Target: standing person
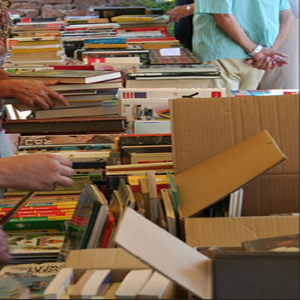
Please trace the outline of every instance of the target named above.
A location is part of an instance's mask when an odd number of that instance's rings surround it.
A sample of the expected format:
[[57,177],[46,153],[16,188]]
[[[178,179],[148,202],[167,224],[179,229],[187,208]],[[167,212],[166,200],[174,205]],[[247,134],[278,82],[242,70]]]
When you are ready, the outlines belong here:
[[[184,46],[191,51],[192,51],[193,24],[193,6],[194,0],[176,0],[176,4],[175,8],[174,8],[167,13],[167,15],[170,15],[175,16],[175,19],[171,20],[175,22],[174,27],[174,32],[175,36],[180,42]],[[176,21],[176,17],[178,18],[178,21]]]
[[[287,35],[295,18],[290,9],[288,0],[271,0],[267,1],[251,0],[220,0],[216,1],[208,0],[196,0],[193,7],[194,11],[193,23],[194,27],[193,40],[193,53],[204,63],[214,64],[221,72],[221,79],[210,80],[209,87],[225,87],[227,92],[227,96],[231,96],[230,90],[241,89],[256,89],[265,71],[280,67],[289,63],[286,59],[287,55],[276,50],[283,41]],[[181,16],[175,9],[169,13],[171,21],[178,22]]]
[[269,72],[265,73],[259,86],[259,89],[299,89],[299,25],[299,0],[289,0],[290,5],[292,11],[296,18],[296,20],[293,25],[288,35],[284,41],[277,50],[279,50],[289,55],[290,64],[286,65],[281,68],[277,68]]

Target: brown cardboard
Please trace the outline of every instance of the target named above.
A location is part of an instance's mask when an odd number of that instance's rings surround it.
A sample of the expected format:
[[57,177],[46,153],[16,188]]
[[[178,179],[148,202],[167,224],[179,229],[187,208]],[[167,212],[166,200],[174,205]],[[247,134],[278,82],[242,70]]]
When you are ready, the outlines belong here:
[[237,144],[264,129],[268,131],[288,158],[287,160],[250,183],[245,188],[245,197],[243,215],[249,216],[299,212],[299,95],[285,95],[282,96],[240,97],[184,99],[172,99],[170,104],[172,123],[172,135],[174,170],[178,174],[204,161]]
[[232,147],[210,158],[205,161],[178,174],[174,177],[177,189],[179,204],[179,212],[182,217],[189,217],[196,214],[239,188],[284,160],[285,156],[278,147],[276,143],[272,138],[267,131],[264,130],[259,133]]
[[125,211],[115,238],[116,243],[147,264],[196,296],[206,299],[299,299],[299,253],[278,253],[269,252],[265,253],[247,252],[238,249],[230,249],[226,251],[221,249],[208,249],[201,253],[197,251],[139,214],[128,206]]
[[205,247],[209,246],[226,247],[240,247],[242,242],[252,240],[292,234],[299,233],[299,216],[262,216],[260,217],[248,217],[226,218],[187,218],[185,221],[185,227],[186,243],[192,247]]

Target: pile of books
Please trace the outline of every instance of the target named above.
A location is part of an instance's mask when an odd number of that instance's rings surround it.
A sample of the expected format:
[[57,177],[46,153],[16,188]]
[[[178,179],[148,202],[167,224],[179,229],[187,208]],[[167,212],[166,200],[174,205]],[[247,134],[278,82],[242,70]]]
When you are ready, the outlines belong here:
[[133,73],[126,73],[126,82],[125,84],[126,88],[160,88],[164,87],[169,88],[203,88],[207,87],[209,79],[216,79],[220,78],[220,73],[215,66],[211,65],[205,65],[198,63],[200,64],[189,64],[185,65],[181,64],[167,65],[169,64],[152,66],[151,64],[148,66],[142,66],[139,68],[135,68]]
[[63,64],[66,58],[65,53],[60,38],[60,31],[63,27],[63,21],[40,22],[19,22],[14,25],[12,31],[12,38],[7,39],[7,46],[8,54],[7,62],[10,63],[20,65],[32,65]]
[[[118,116],[118,102],[116,97],[118,88],[122,86],[122,75],[120,71],[75,70],[76,66],[65,66],[65,68],[41,70],[32,72],[28,72],[20,74],[11,75],[12,78],[35,80],[44,80],[57,79],[61,83],[48,87],[64,95],[69,102],[69,106],[65,107],[57,101],[54,109],[48,110],[37,109],[33,110],[33,117],[37,119],[67,117],[102,116]],[[10,104],[20,111],[27,111],[33,109],[28,106],[19,103],[14,99],[6,99],[4,104]]]

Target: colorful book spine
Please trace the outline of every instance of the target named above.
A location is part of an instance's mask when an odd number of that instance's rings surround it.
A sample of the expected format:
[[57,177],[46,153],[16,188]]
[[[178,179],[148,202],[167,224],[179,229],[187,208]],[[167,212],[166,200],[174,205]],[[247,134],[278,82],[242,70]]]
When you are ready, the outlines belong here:
[[116,38],[102,38],[88,39],[84,40],[84,44],[119,44],[126,43],[127,39],[123,37],[118,37]]
[[116,220],[112,211],[109,208],[107,218],[104,230],[104,233],[101,245],[101,248],[107,248],[114,226]]
[[167,34],[167,27],[142,27],[132,28],[128,27],[130,28],[119,28],[115,29],[115,32],[120,33],[134,32],[143,31],[159,31],[164,34]]

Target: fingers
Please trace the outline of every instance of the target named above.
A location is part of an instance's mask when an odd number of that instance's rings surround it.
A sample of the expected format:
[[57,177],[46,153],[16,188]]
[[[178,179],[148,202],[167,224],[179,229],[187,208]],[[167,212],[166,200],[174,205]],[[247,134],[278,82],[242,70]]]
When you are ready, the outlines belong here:
[[[67,99],[62,95],[58,93],[50,88],[47,88],[48,95],[52,98],[50,99],[55,99],[65,106],[69,106],[69,103]],[[54,105],[55,107],[55,103],[51,100]]]

